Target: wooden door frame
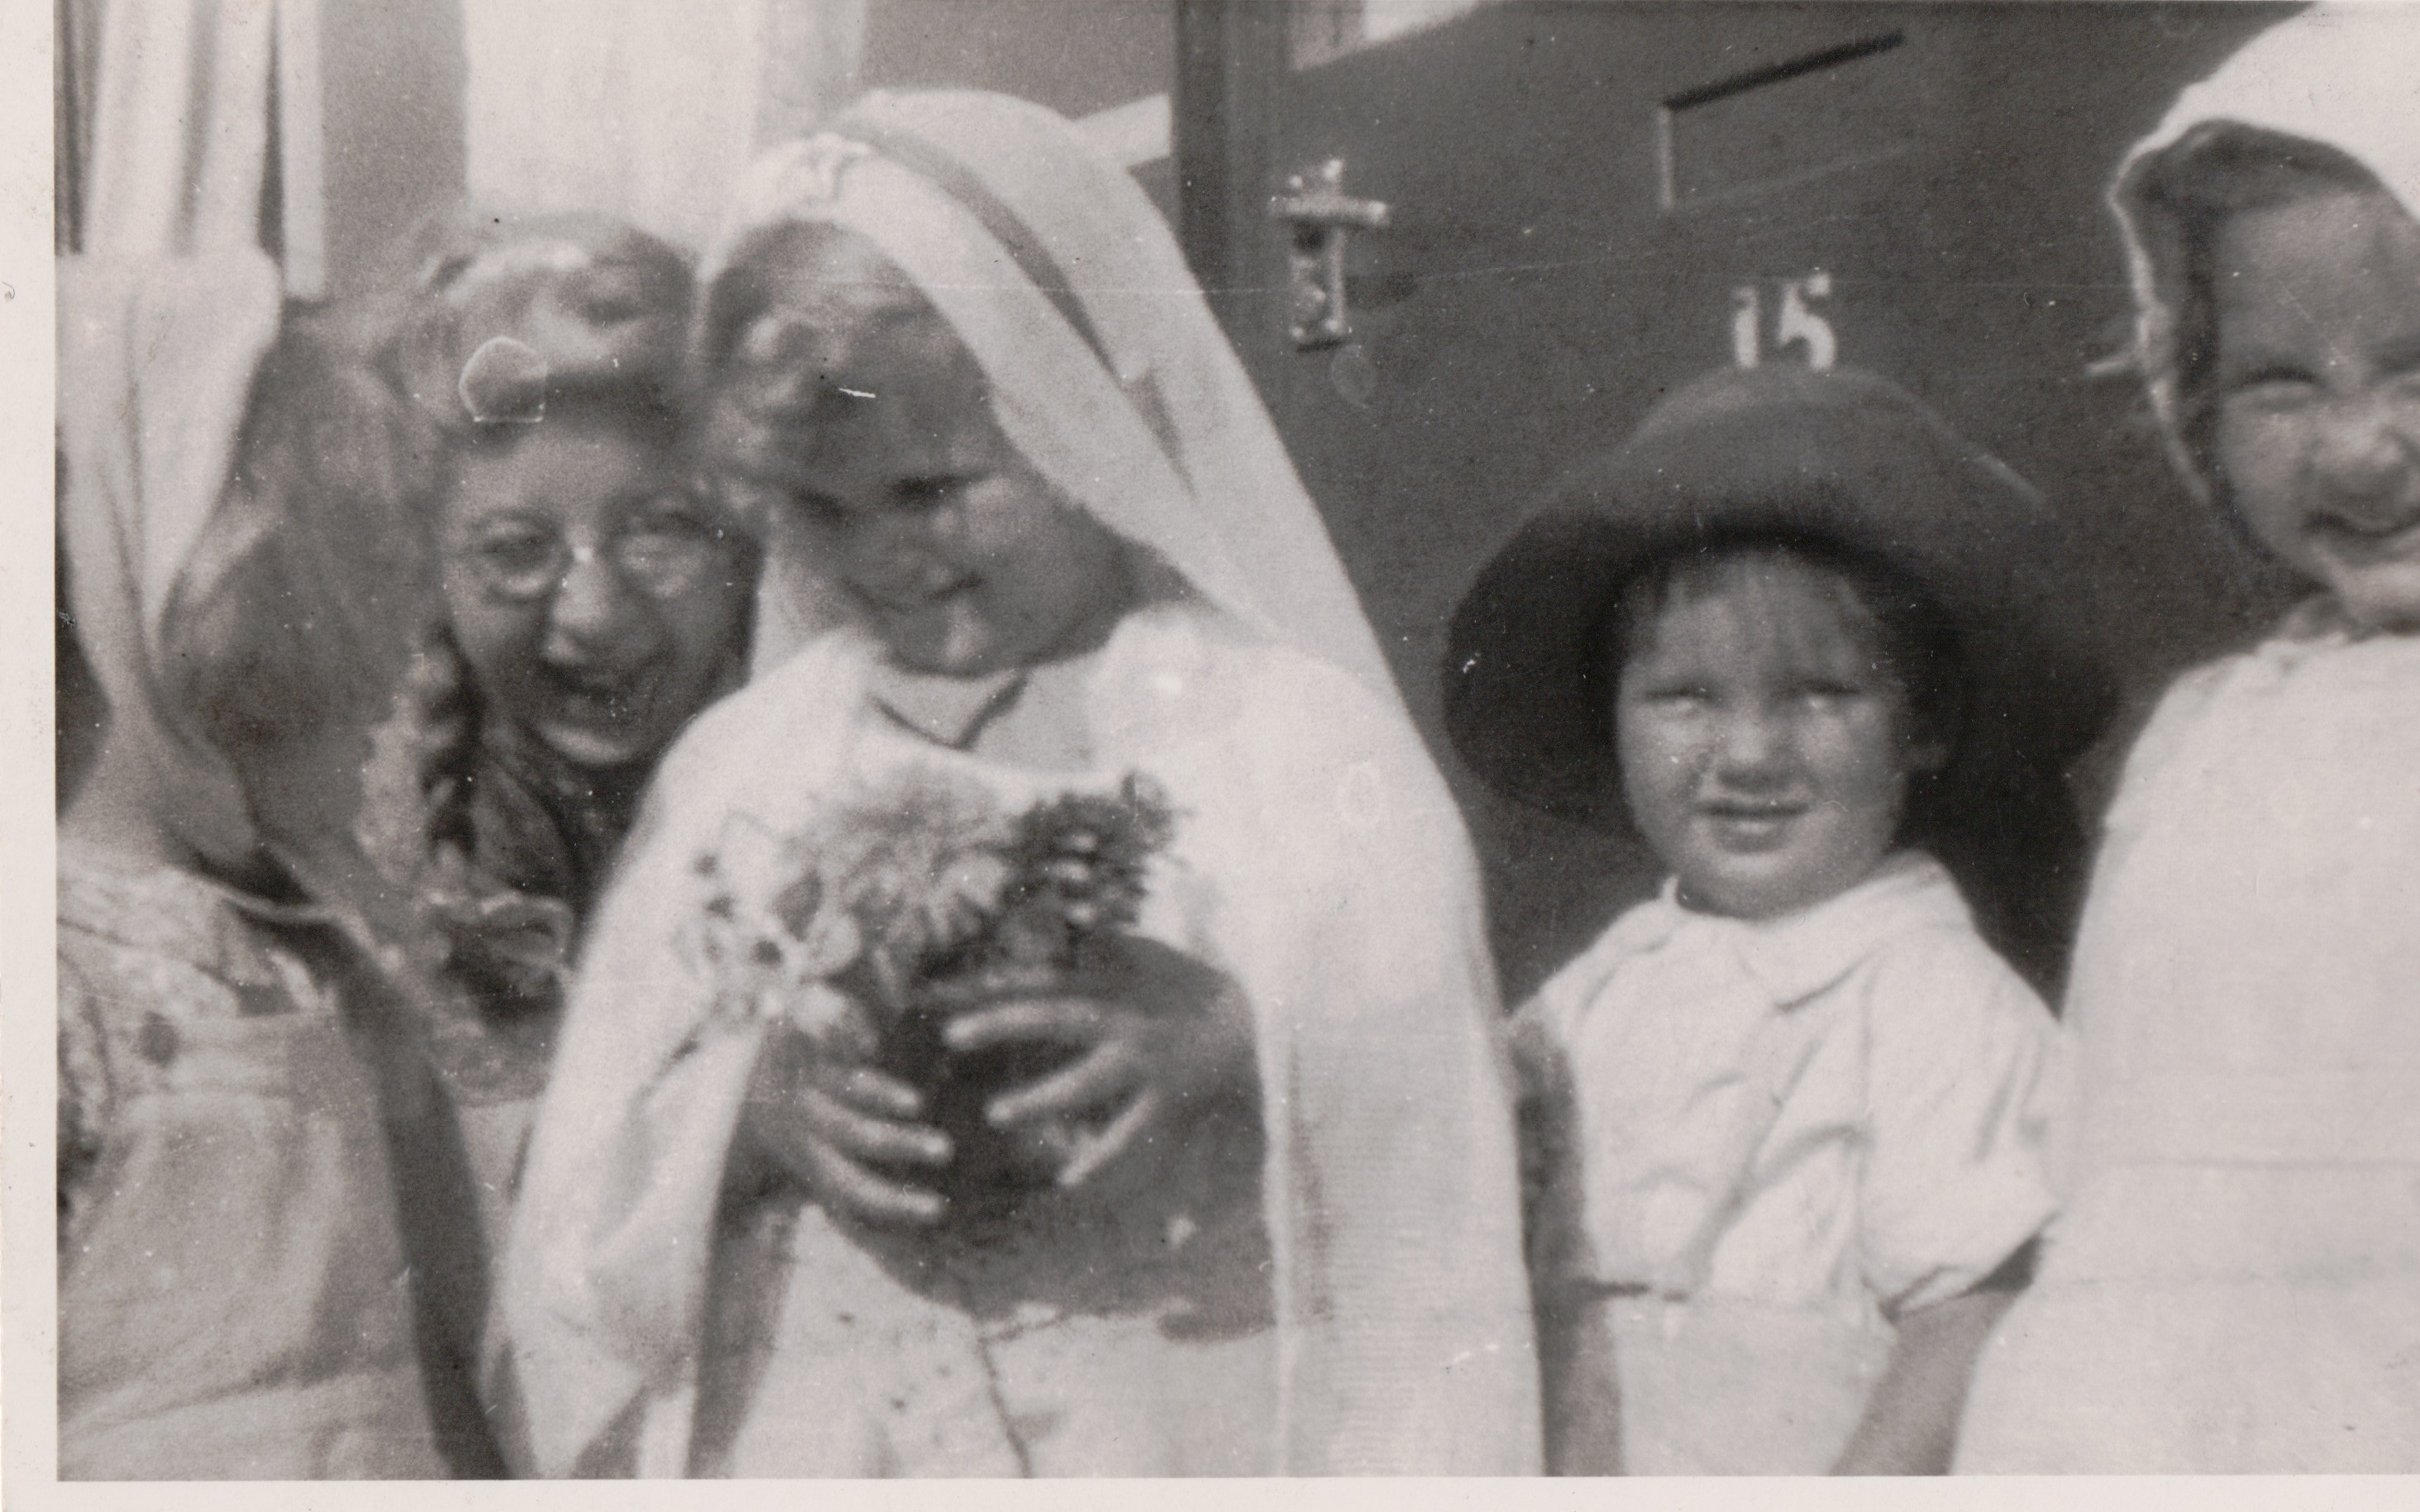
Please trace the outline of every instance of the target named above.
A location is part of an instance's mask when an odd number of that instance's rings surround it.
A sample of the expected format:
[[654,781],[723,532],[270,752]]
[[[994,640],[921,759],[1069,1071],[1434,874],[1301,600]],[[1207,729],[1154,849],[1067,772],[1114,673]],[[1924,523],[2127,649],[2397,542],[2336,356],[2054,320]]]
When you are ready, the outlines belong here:
[[1171,154],[1177,180],[1180,243],[1195,276],[1264,394],[1273,393],[1286,352],[1279,327],[1278,291],[1267,286],[1280,247],[1267,211],[1281,130],[1291,9],[1288,0],[1175,0],[1176,66],[1171,100]]

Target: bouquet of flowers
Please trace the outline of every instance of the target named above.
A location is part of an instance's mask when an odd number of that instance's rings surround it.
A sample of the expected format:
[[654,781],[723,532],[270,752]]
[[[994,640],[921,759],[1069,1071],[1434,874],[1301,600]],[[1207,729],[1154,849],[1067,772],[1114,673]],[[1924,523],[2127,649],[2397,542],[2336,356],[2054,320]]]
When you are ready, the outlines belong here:
[[1001,965],[1082,968],[1138,921],[1150,860],[1171,841],[1175,816],[1157,783],[1130,772],[1113,794],[1063,793],[1012,814],[978,781],[914,766],[842,797],[796,832],[778,835],[738,816],[693,867],[706,896],[681,935],[691,968],[714,989],[713,1022],[785,1022],[817,1043],[847,1047],[925,1091],[931,1119],[951,1135],[955,1152],[944,1190],[954,1211],[1004,1185],[1030,1184],[1045,1177],[986,1124],[983,1105],[1002,1088],[1043,1074],[1068,1056],[1061,1045],[1020,1047],[974,1059],[951,1056],[940,1038],[947,1012],[927,990],[936,982]]

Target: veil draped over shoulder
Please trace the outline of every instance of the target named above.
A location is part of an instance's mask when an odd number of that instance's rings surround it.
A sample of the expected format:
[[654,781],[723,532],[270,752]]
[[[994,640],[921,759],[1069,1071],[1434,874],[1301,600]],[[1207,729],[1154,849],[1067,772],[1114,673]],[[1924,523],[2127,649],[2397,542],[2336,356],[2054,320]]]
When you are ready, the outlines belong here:
[[[990,94],[871,95],[817,137],[776,148],[752,169],[700,282],[709,292],[738,241],[767,225],[822,221],[862,234],[897,264],[948,321],[985,372],[1001,430],[1063,495],[1174,569],[1243,645],[1215,652],[1151,631],[1120,636],[1154,647],[1096,680],[1093,718],[1108,753],[1214,796],[1194,826],[1218,893],[1217,948],[1254,1009],[1266,1150],[1261,1189],[1274,1262],[1279,1473],[1518,1473],[1538,1467],[1538,1411],[1509,1103],[1475,871],[1458,812],[1407,717],[1343,569],[1267,415],[1150,200],[1049,111]],[[639,1473],[684,1473],[720,1177],[757,1041],[735,1037],[695,1047],[703,997],[671,939],[694,859],[734,811],[767,817],[838,763],[862,687],[835,672],[852,640],[768,600],[752,686],[707,712],[667,757],[594,929],[534,1145],[504,1283],[493,1378],[535,1473],[571,1473],[614,1433],[633,1436]]]

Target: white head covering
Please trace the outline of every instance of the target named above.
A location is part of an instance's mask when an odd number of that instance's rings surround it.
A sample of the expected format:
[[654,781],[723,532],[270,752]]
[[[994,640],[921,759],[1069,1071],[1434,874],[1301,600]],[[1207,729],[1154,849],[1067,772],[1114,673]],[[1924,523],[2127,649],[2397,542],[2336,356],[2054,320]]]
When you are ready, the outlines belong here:
[[[1264,1177],[1277,1325],[1283,1471],[1534,1471],[1540,1434],[1512,1136],[1494,1032],[1498,1016],[1476,878],[1450,797],[1405,714],[1357,599],[1268,419],[1153,207],[1056,116],[996,95],[874,96],[824,136],[777,150],[757,165],[702,278],[711,331],[715,280],[751,230],[808,220],[849,228],[876,243],[939,309],[983,368],[1003,433],[1068,498],[1183,575],[1204,600],[1275,643],[1159,661],[1145,614],[1130,619],[1128,674],[1097,677],[1089,695],[1102,740],[1202,802],[1190,824],[1207,872],[1235,881],[1215,910],[1218,945],[1256,1012],[1269,1163]],[[688,1460],[714,1204],[758,1041],[731,1034],[687,1041],[705,1001],[670,935],[695,893],[692,866],[736,811],[783,829],[844,767],[861,687],[855,638],[821,636],[702,717],[666,757],[582,961],[500,1282],[491,1396],[528,1468],[561,1474],[632,1424],[640,1464],[678,1471]]]
[[2409,211],[2420,216],[2420,23],[2409,8],[2321,6],[2282,23],[2234,54],[2208,79],[2184,90],[2157,129],[2129,151],[2108,196],[2124,236],[2136,303],[2136,357],[2176,468],[2199,499],[2211,498],[2211,481],[2181,439],[2175,348],[2185,250],[2176,217],[2147,193],[2156,160],[2196,127],[2221,121],[2331,146],[2366,166]]
[[1351,585],[1264,406],[1199,290],[1162,217],[1128,174],[1099,158],[1067,120],[1026,101],[970,90],[867,95],[823,134],[769,151],[743,177],[731,216],[705,260],[700,285],[709,290],[745,236],[787,222],[825,223],[863,235],[907,273],[949,323],[989,379],[995,415],[1010,441],[1063,494],[1124,537],[1155,549],[1200,593],[1249,625],[1348,671],[1392,701],[1393,681]]
[[195,732],[162,689],[163,617],[179,581],[211,567],[194,556],[225,486],[256,368],[277,334],[281,306],[280,272],[265,254],[244,248],[196,258],[76,258],[60,264],[58,412],[66,479],[60,503],[62,543],[69,559],[75,632],[109,703],[108,743],[138,748],[151,770],[159,814],[198,853],[225,862],[247,858],[258,841],[245,795],[225,758]]

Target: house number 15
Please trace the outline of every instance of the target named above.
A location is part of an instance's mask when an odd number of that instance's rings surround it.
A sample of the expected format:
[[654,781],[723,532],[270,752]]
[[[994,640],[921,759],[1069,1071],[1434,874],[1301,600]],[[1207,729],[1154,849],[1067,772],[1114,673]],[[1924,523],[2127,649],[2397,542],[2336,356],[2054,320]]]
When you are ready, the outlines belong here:
[[1828,298],[1833,287],[1828,272],[1819,270],[1779,283],[1778,309],[1772,322],[1770,344],[1766,344],[1763,293],[1757,284],[1739,285],[1732,291],[1731,343],[1735,365],[1744,368],[1756,368],[1767,354],[1778,354],[1794,346],[1804,346],[1806,365],[1818,371],[1832,368],[1838,357],[1838,341],[1830,323],[1809,304]]

